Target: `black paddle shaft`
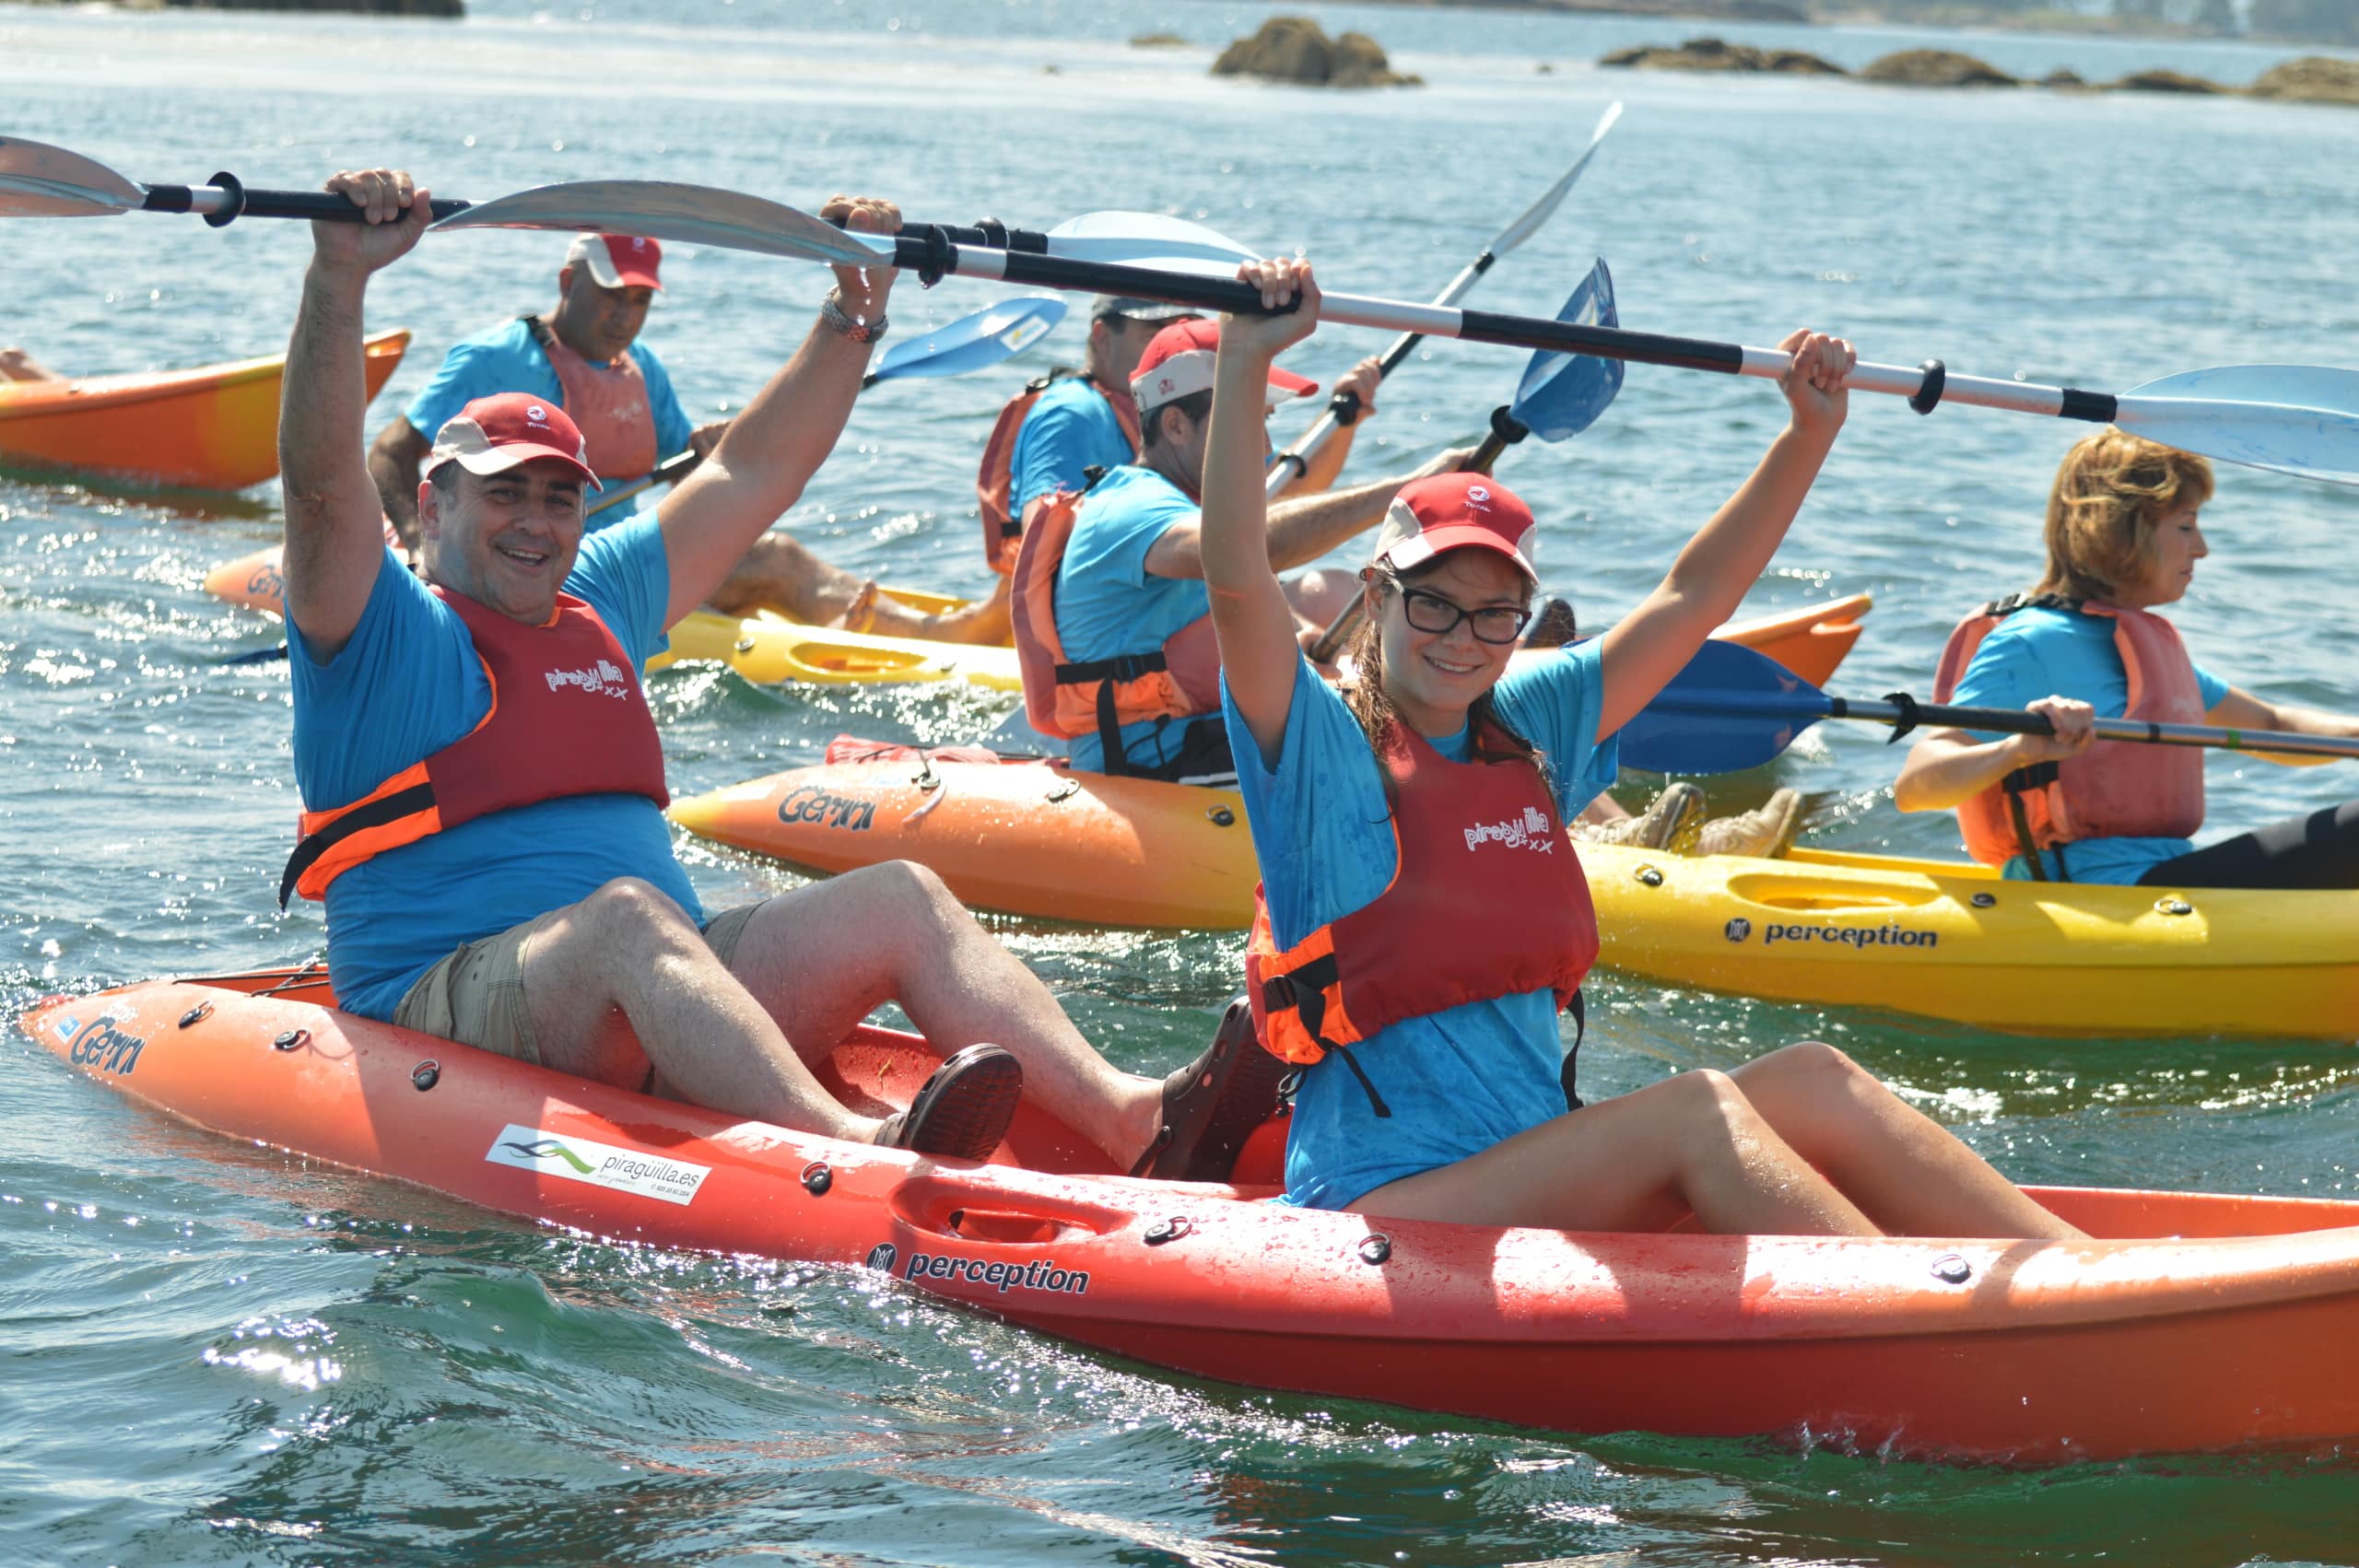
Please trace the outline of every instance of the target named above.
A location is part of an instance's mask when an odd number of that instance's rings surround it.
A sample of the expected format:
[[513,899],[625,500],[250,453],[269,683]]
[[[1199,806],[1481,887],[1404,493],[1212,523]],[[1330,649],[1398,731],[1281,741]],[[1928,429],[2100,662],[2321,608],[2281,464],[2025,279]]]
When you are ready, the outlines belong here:
[[[248,189],[236,176],[225,171],[214,174],[208,185],[228,194],[228,201],[202,213],[207,224],[221,228],[241,216],[359,222],[366,211],[337,192]],[[950,243],[1046,255],[1050,238],[1039,231],[1011,228],[997,219],[986,218],[970,227],[905,224],[899,231],[903,237],[917,238],[941,232]],[[183,185],[147,185],[141,210],[167,213],[200,211],[195,188]],[[436,198],[429,200],[430,216],[438,221],[470,208],[475,204],[465,199]]]
[[[1051,255],[966,249],[955,235],[935,227],[916,237],[905,232],[897,238],[891,265],[914,272],[929,287],[945,275],[962,275],[1073,291],[1121,295],[1188,306],[1203,311],[1258,315],[1280,313],[1262,304],[1259,288],[1242,280],[1217,278]],[[1332,296],[1339,320],[1374,325],[1373,313],[1380,307],[1385,325],[1404,316],[1432,322],[1431,331],[1463,340],[1732,374],[1743,371],[1746,352],[1741,345],[1528,317]],[[1295,309],[1301,296],[1297,295],[1279,310]]]

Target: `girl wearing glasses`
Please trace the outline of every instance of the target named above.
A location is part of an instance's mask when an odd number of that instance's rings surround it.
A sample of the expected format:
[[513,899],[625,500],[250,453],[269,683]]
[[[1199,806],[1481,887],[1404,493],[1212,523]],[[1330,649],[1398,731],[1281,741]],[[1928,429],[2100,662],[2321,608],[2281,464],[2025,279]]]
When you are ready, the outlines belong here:
[[1203,492],[1202,553],[1225,674],[1226,718],[1265,886],[1246,968],[1263,1045],[1303,1067],[1286,1153],[1287,1201],[1388,1216],[1597,1230],[1659,1229],[1689,1213],[1715,1232],[1849,1235],[1904,1233],[2060,1237],[2077,1235],[1831,1047],[1800,1044],[1725,1074],[1699,1069],[1584,1108],[1559,1074],[1558,1010],[1571,1002],[1598,947],[1594,914],[1564,822],[1614,778],[1616,732],[1686,662],[1764,568],[1800,507],[1845,418],[1849,345],[1816,333],[1790,335],[1790,423],[1748,480],[1690,542],[1659,589],[1607,635],[1527,671],[1505,673],[1534,591],[1532,513],[1495,480],[1456,473],[1402,486],[1363,579],[1368,614],[1353,653],[1358,682],[1340,695],[1309,672],[1264,546],[1261,417],[1271,358],[1314,328],[1320,298],[1307,263],[1281,259],[1239,269],[1273,306],[1302,294],[1298,310],[1225,322],[1218,348]]

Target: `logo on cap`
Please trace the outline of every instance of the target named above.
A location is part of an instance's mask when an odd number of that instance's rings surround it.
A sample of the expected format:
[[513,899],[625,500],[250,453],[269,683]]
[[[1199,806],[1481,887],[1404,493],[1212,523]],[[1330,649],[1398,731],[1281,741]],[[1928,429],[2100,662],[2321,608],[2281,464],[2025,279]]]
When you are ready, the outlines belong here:
[[1487,508],[1491,494],[1485,486],[1479,485],[1470,485],[1464,494],[1470,505]]
[[528,419],[535,422],[546,423],[548,417],[546,408],[537,403],[527,406],[524,412]]

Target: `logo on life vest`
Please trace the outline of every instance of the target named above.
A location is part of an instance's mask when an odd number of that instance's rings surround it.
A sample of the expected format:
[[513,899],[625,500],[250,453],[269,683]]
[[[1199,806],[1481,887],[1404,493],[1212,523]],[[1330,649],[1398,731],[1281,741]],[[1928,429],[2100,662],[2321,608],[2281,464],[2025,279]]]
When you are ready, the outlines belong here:
[[1555,841],[1548,818],[1536,808],[1527,806],[1520,817],[1496,824],[1482,824],[1463,828],[1467,848],[1471,853],[1486,842],[1497,843],[1508,848],[1530,849],[1542,853],[1552,853]]
[[1736,918],[1729,920],[1724,927],[1724,934],[1730,942],[1743,942],[1751,935],[1752,923],[1744,918]]
[[600,660],[595,666],[578,670],[557,670],[545,673],[548,687],[553,692],[567,686],[577,687],[590,694],[628,699],[632,693],[624,671],[609,661]]

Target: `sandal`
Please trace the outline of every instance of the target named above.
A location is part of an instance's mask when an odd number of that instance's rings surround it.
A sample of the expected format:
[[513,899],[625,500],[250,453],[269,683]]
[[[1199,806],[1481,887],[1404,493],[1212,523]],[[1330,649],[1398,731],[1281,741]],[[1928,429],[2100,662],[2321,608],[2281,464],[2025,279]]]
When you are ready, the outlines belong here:
[[907,1109],[884,1119],[872,1140],[874,1144],[939,1158],[985,1161],[1003,1141],[1020,1099],[1023,1073],[1017,1059],[997,1045],[976,1044],[951,1056],[925,1081]]
[[1262,1047],[1254,1034],[1249,1004],[1241,996],[1230,1002],[1212,1044],[1193,1063],[1166,1077],[1162,1090],[1162,1127],[1129,1174],[1166,1181],[1226,1181],[1246,1141],[1279,1106],[1279,1087],[1290,1069],[1285,1061]]

